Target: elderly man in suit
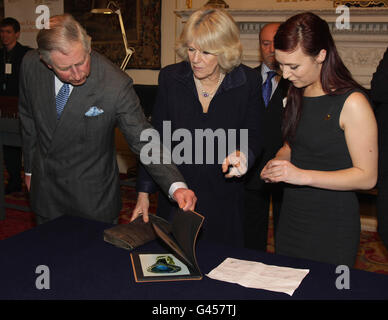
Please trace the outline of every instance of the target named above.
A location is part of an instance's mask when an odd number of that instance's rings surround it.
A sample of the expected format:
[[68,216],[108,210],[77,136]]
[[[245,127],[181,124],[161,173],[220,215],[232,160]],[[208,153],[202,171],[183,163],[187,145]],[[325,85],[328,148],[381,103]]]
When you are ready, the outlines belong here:
[[245,220],[244,224],[245,232],[245,246],[252,249],[266,251],[270,203],[272,197],[274,225],[276,227],[280,210],[282,194],[282,186],[279,184],[274,185],[266,184],[260,178],[260,173],[265,164],[272,159],[278,150],[282,146],[281,125],[281,121],[283,105],[283,100],[286,95],[288,86],[287,81],[280,76],[275,59],[275,54],[273,40],[280,23],[269,23],[262,28],[259,35],[259,45],[262,62],[256,69],[259,74],[261,86],[257,89],[262,93],[262,110],[264,121],[264,147],[262,155],[257,160],[255,164],[246,176],[245,187]]
[[[91,39],[77,21],[69,14],[50,18],[50,29],[41,29],[37,36],[38,50],[30,51],[25,57],[21,66],[19,109],[21,120],[26,184],[30,192],[31,206],[37,217],[37,222],[42,223],[62,215],[74,215],[106,222],[116,222],[121,208],[118,167],[115,155],[114,130],[116,126],[120,128],[132,150],[138,155],[146,142],[139,141],[141,132],[150,127],[144,116],[138,99],[133,88],[132,79],[101,55],[90,49]],[[193,210],[196,202],[195,194],[186,187],[182,176],[174,165],[164,164],[163,152],[160,152],[160,164],[146,165],[147,169],[161,188],[185,210]]]

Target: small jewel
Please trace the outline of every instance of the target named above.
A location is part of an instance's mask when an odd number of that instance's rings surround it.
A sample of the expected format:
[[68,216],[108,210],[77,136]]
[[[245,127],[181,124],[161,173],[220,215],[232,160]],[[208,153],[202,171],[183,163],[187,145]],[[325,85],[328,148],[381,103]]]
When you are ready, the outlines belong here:
[[330,113],[329,115],[328,113],[325,118],[325,120],[329,120],[331,117]]
[[207,98],[209,95],[209,94],[205,92],[204,91],[203,96]]

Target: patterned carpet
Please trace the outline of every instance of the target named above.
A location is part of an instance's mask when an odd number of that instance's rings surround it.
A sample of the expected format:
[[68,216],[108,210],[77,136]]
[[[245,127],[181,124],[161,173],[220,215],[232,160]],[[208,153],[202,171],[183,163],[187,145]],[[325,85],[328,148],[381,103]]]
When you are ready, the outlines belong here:
[[[388,275],[388,251],[383,244],[379,236],[376,232],[365,231],[361,231],[360,238],[360,245],[358,250],[357,259],[354,267],[358,269],[373,272],[380,273]],[[274,248],[273,229],[270,220],[269,230],[267,251],[274,253]]]
[[[360,244],[357,261],[355,267],[363,270],[380,273],[388,274],[388,251],[383,245],[376,232],[362,231]],[[12,236],[29,229],[35,227],[34,215],[30,212],[25,212],[6,208],[6,219],[0,222],[0,240]],[[130,219],[131,213],[136,201],[136,194],[134,188],[126,186],[121,186],[121,194],[123,205],[119,219],[119,223],[128,223]],[[28,201],[25,193],[21,192],[12,194],[6,196],[6,202],[19,205],[26,205]],[[267,252],[274,252],[272,221],[269,225],[268,246]],[[151,197],[151,203],[150,212],[156,213],[157,195]]]

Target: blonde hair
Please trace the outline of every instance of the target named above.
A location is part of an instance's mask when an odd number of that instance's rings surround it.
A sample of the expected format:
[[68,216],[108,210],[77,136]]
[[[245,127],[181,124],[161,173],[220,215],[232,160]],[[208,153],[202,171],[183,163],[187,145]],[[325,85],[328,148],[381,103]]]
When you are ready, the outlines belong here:
[[90,52],[91,48],[91,38],[87,34],[84,28],[69,14],[52,16],[49,21],[49,29],[41,29],[37,36],[38,49],[41,57],[44,62],[51,64],[51,51],[56,50],[66,55],[74,42],[81,42],[86,52]]
[[200,51],[206,51],[212,54],[217,55],[220,68],[225,72],[229,72],[241,63],[242,55],[242,46],[240,40],[240,32],[235,22],[229,13],[221,9],[211,8],[202,8],[192,14],[186,23],[176,47],[176,52],[183,60],[188,61],[188,45],[192,43],[199,47]]

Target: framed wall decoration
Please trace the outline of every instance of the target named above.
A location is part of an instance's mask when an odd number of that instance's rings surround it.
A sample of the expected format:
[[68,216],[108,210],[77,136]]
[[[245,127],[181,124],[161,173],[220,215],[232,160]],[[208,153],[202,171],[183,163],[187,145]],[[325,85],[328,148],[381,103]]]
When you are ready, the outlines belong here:
[[336,7],[340,5],[345,5],[349,7],[388,7],[388,0],[369,0],[365,1],[355,0],[356,1],[348,0],[335,0],[333,1],[334,7]]
[[[134,49],[134,52],[126,68],[139,69],[160,69],[161,65],[161,0],[115,0],[115,2],[120,8],[122,15],[128,41],[128,45]],[[64,11],[73,15],[76,20],[80,22],[92,38],[92,48],[105,56],[119,66],[125,56],[125,51],[118,16],[115,14],[108,15],[102,14],[92,14],[90,11],[98,1],[88,0],[64,0]]]

